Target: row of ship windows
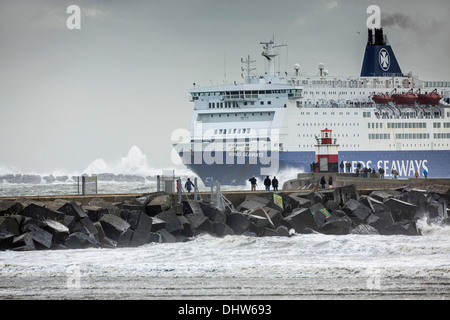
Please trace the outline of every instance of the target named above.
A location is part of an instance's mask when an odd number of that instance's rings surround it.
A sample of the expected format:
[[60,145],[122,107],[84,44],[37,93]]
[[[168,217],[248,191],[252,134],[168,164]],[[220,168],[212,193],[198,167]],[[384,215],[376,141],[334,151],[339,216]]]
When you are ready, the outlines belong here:
[[450,139],[450,133],[434,133],[434,138],[437,139]]
[[215,103],[210,101],[209,106],[210,109],[215,108],[238,108],[238,106],[237,102],[219,102]]
[[[430,147],[430,144],[418,144],[420,145],[414,144],[401,144],[402,147]],[[345,144],[339,146],[344,148],[349,147],[358,148],[360,147],[359,143],[358,145]],[[447,144],[434,144],[435,147],[449,147],[449,146],[448,142]],[[314,145],[299,145],[299,147],[307,148],[311,148],[316,146]],[[398,147],[394,144],[391,145],[390,143],[389,147],[394,148]]]
[[376,139],[374,140],[385,139],[390,139],[390,134],[369,134],[369,139],[371,140]]
[[400,133],[395,135],[396,139],[430,139],[430,134],[428,133]]
[[[387,127],[388,129],[397,128],[427,128],[427,124],[425,123],[419,122],[421,123],[387,123]],[[368,123],[368,129],[373,128],[371,129],[378,128],[383,128],[383,123]],[[434,122],[433,124],[433,128],[441,128],[441,123],[439,122]],[[443,123],[443,128],[450,128],[450,122]]]
[[[233,101],[234,102],[210,102],[209,105],[209,109],[224,108],[239,108],[238,103]],[[260,101],[260,105],[265,105],[265,101]],[[272,103],[271,101],[267,101],[267,105],[271,105]],[[244,106],[248,106],[248,102],[243,102]],[[255,105],[255,102],[251,101],[253,102],[250,102],[250,105]]]
[[[420,145],[414,144],[399,144],[403,147],[429,147],[432,145],[428,144],[418,144]],[[433,144],[434,147],[447,147],[449,146],[448,142],[447,144],[441,143],[443,144]],[[393,145],[389,145],[389,147],[393,147],[391,148],[397,147],[394,143]]]
[[[339,145],[339,147],[350,148],[358,148],[361,146],[358,144],[345,144],[343,145]],[[315,145],[299,145],[299,147],[308,148],[315,147]]]
[[250,133],[250,128],[240,128],[238,129],[218,129],[214,130],[214,133],[215,135],[220,134],[246,134]]
[[277,94],[286,94],[286,93],[290,94],[301,95],[302,90],[300,89],[288,89],[286,90],[263,90],[241,91],[233,91],[211,92],[200,92],[196,93],[196,92],[192,93],[192,97],[209,96],[231,96],[231,95],[239,97],[245,97],[258,95]]
[[[330,123],[329,125],[332,126],[359,126],[359,123]],[[308,123],[303,123],[303,126],[328,126],[328,124],[329,123]],[[300,126],[300,123],[296,124],[299,126]]]
[[390,128],[427,128],[427,124],[425,123],[420,122],[418,123],[387,123],[387,127]]
[[[397,139],[430,139],[430,134],[428,133],[398,133],[400,134],[396,134],[395,137]],[[433,136],[434,139],[450,139],[450,133],[434,133]]]
[[[398,140],[407,139],[430,139],[430,134],[428,133],[397,133],[399,134],[395,134],[395,139],[400,139]],[[369,134],[369,139],[371,140],[376,139],[374,140],[381,139],[390,139],[390,134]],[[450,139],[450,133],[434,133],[433,136],[434,139]]]
[[424,83],[424,87],[434,87],[432,88],[441,87],[450,87],[450,82],[445,82],[427,81]]
[[362,93],[360,92],[354,92],[350,91],[350,92],[345,91],[337,93],[339,92],[335,91],[327,91],[329,92],[324,91],[320,92],[321,91],[303,91],[304,95],[309,94],[315,94],[332,95],[341,94],[358,95],[356,94],[360,95]]
[[[228,114],[210,114],[210,116],[211,118],[215,116],[221,117],[223,115],[229,117],[230,117],[230,113],[226,113]],[[270,116],[271,114],[271,112],[267,113],[265,112],[259,113],[260,115],[261,116],[266,115]],[[247,113],[239,113],[239,116],[243,116],[246,117],[247,115]],[[237,117],[238,115],[238,113],[234,113],[235,117]],[[255,113],[251,113],[252,116],[255,116]]]
[[[347,137],[350,135],[346,134],[334,134],[333,136],[338,138],[341,137]],[[310,134],[306,134],[300,135],[300,134],[297,136],[302,137],[313,137],[317,135]],[[359,137],[359,134],[353,134],[353,137]]]
[[[301,115],[310,115],[310,112],[301,112]],[[319,115],[319,112],[314,112],[314,115]],[[327,115],[327,112],[322,112],[322,115]],[[339,112],[339,115],[344,115],[344,112]],[[345,112],[345,115],[350,115],[350,112]],[[336,115],[336,113],[334,112],[329,113],[332,115]],[[354,115],[358,115],[359,114],[358,112],[354,112]],[[368,112],[369,114],[371,113],[369,112]]]

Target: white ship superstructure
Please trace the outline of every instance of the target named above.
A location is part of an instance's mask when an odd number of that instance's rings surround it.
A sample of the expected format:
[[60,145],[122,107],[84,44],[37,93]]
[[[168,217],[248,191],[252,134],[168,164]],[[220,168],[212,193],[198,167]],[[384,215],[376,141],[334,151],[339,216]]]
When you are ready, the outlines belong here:
[[426,169],[434,177],[449,177],[448,159],[450,155],[450,81],[421,81],[416,75],[402,73],[392,50],[381,29],[369,30],[369,37],[362,69],[360,76],[331,76],[320,63],[317,75],[307,76],[300,73],[299,65],[295,65],[292,74],[275,72],[276,45],[274,41],[263,42],[263,56],[267,60],[267,72],[261,76],[251,76],[251,58],[244,60],[246,73],[245,82],[191,89],[190,94],[195,106],[191,122],[190,139],[175,146],[185,164],[205,182],[211,177],[225,184],[244,184],[250,176],[274,175],[289,168],[308,171],[314,159],[316,138],[324,128],[331,129],[339,144],[339,161],[351,162],[353,170],[358,162],[373,169],[385,168],[387,177],[394,168],[403,177],[412,177],[417,170],[421,176]]

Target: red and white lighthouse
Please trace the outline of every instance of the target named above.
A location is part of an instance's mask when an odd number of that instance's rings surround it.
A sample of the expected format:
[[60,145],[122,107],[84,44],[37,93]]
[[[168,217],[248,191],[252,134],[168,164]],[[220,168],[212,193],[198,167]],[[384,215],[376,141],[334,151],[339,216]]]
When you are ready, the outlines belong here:
[[327,129],[321,130],[321,136],[319,137],[316,136],[317,144],[314,146],[316,147],[315,162],[319,164],[319,172],[338,172],[338,148],[337,139],[333,138],[332,134],[332,130]]

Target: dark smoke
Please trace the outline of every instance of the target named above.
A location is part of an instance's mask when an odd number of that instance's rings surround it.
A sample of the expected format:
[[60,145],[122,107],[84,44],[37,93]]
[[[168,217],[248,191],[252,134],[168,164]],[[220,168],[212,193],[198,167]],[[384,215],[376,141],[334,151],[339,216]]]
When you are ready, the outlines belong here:
[[414,24],[414,23],[413,19],[409,16],[399,13],[394,13],[392,14],[386,13],[382,15],[382,21],[381,25],[384,27],[388,27],[395,26],[399,27],[403,29],[408,29],[413,28]]

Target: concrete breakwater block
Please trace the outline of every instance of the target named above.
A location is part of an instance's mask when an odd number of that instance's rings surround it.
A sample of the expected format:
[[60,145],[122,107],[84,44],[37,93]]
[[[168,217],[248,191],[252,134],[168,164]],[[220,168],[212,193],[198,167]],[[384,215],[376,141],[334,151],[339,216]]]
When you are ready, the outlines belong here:
[[0,230],[0,249],[3,250],[10,248],[11,248],[14,240],[14,234],[4,230]]
[[61,244],[65,243],[66,238],[70,233],[68,228],[64,225],[63,224],[56,221],[49,219],[47,219],[43,221],[44,227],[43,229],[50,233],[53,237],[53,243],[57,243]]
[[146,206],[146,213],[151,216],[154,216],[161,212],[166,211],[170,209],[172,205],[172,201],[170,196],[168,195],[159,195],[149,202]]
[[88,216],[84,210],[76,203],[73,201],[71,201],[66,203],[58,209],[58,211],[70,216],[74,216],[77,220],[88,217]]
[[111,214],[107,214],[102,217],[99,221],[104,231],[106,236],[113,240],[118,241],[121,235],[125,232],[130,228],[130,224],[124,220],[116,216]]
[[23,208],[23,206],[21,203],[9,200],[0,200],[0,216],[6,216],[18,214]]
[[37,249],[47,249],[51,248],[53,235],[45,230],[33,224],[27,224],[26,229],[29,233],[31,237],[34,242]]

